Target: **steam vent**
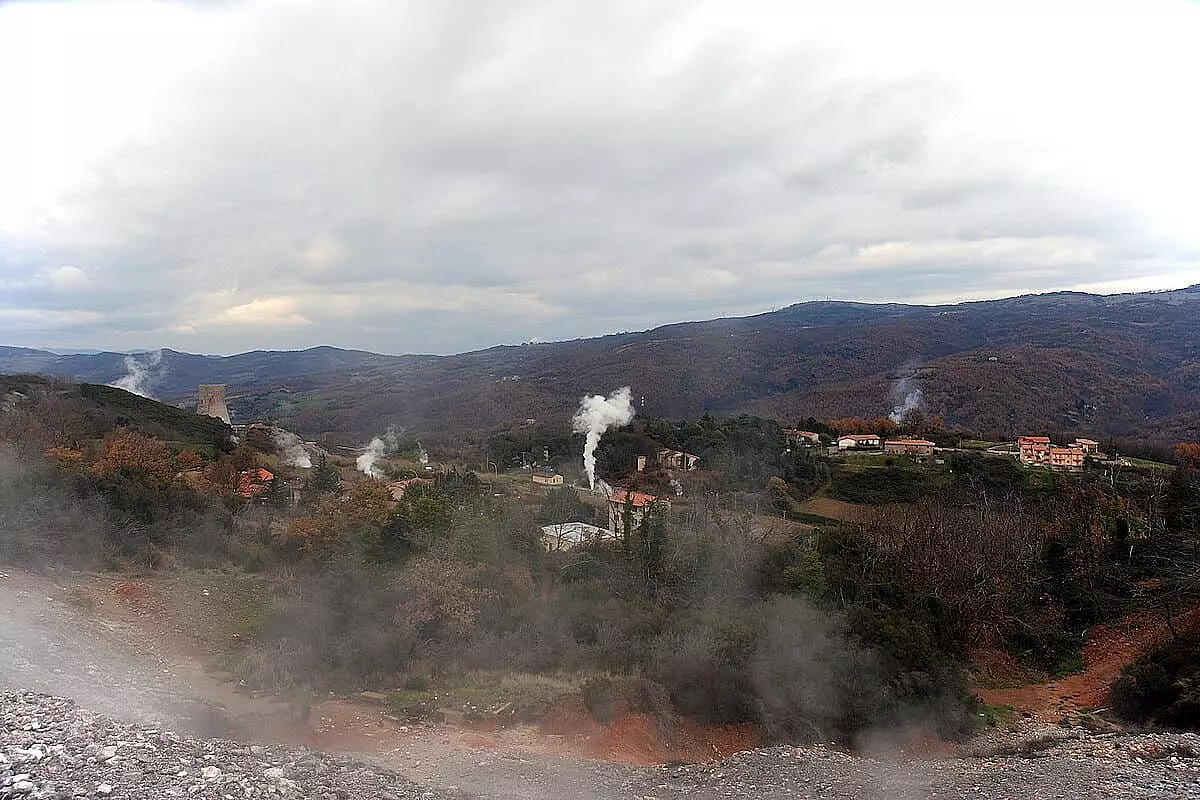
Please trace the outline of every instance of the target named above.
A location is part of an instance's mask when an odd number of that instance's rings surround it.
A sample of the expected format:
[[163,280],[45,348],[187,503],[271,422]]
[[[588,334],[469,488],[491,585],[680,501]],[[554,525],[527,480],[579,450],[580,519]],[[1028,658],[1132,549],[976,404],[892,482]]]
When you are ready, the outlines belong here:
[[198,393],[197,413],[218,418],[227,424],[231,422],[225,399],[225,384],[215,384],[213,385],[199,385]]

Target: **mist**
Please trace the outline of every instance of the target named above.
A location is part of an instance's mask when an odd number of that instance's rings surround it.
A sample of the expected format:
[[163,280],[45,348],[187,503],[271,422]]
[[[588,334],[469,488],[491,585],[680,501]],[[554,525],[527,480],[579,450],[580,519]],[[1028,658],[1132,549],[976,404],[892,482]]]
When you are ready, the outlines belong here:
[[109,385],[145,397],[152,398],[151,387],[156,380],[162,376],[156,372],[162,361],[163,352],[161,349],[150,353],[139,355],[127,355],[124,359],[124,364],[127,371],[126,375]]

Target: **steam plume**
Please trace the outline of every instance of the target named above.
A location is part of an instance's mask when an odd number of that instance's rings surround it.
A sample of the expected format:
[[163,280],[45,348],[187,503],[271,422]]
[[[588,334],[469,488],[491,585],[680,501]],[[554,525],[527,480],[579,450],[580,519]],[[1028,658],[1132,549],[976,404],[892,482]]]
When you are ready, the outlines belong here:
[[899,424],[909,412],[923,405],[923,395],[920,389],[908,376],[899,380],[893,388],[893,396],[898,401],[887,417],[893,422]]
[[584,454],[584,464],[590,488],[595,489],[595,451],[601,437],[610,427],[627,425],[634,417],[635,411],[631,403],[631,389],[627,386],[614,391],[606,398],[602,395],[589,395],[584,397],[572,420],[573,430],[586,435]]
[[152,397],[150,390],[150,384],[156,376],[152,373],[161,362],[163,353],[161,349],[152,353],[144,354],[144,361],[133,355],[125,356],[124,361],[127,374],[110,385],[144,397]]
[[301,468],[312,468],[312,461],[310,455],[305,449],[301,440],[296,434],[280,429],[276,429],[273,438],[274,443],[285,463],[290,466]]
[[379,479],[384,477],[384,473],[375,465],[378,460],[385,457],[388,451],[394,451],[398,444],[399,436],[394,427],[389,427],[384,437],[374,437],[363,452],[356,460],[356,468],[368,476]]
[[428,452],[421,443],[420,441],[417,441],[417,445],[419,452],[419,462],[423,465],[428,465],[430,460]]

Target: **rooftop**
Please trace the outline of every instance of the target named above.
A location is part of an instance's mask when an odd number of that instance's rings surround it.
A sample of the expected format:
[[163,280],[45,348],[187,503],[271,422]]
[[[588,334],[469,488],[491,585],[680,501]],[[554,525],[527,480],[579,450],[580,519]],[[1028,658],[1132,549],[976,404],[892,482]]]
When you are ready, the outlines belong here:
[[631,492],[625,489],[620,489],[615,492],[609,500],[611,503],[623,505],[630,502],[634,507],[646,507],[651,505],[659,499],[656,496],[635,491]]

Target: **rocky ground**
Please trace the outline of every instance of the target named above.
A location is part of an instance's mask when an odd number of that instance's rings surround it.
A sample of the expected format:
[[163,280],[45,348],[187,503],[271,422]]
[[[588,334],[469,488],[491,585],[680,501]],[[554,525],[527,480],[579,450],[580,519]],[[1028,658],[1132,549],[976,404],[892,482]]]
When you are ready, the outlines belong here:
[[[638,800],[676,798],[982,798],[1200,798],[1200,736],[1168,733],[1095,732],[1027,721],[1010,730],[993,730],[954,756],[907,758],[889,755],[885,742],[869,756],[848,754],[831,746],[781,747],[748,751],[712,764],[634,767],[515,749],[474,748],[437,725],[394,731],[395,739],[363,756],[325,756],[309,748],[209,737],[239,728],[225,725],[234,699],[243,715],[270,711],[234,694],[188,661],[137,631],[80,609],[31,576],[0,574],[0,798],[165,797],[230,798],[266,797],[325,798],[580,798]],[[363,752],[362,741],[346,740],[344,749]]]
[[156,728],[121,723],[82,709],[70,700],[33,693],[4,692],[0,694],[0,798],[147,798],[232,798],[288,797],[336,800],[343,798],[378,798],[385,799],[449,797],[422,788],[382,768],[353,759],[329,756],[300,749],[191,737]]
[[73,701],[37,693],[0,691],[0,798],[214,798],[318,798],[322,800],[479,797],[702,798],[995,798],[1200,798],[1200,736],[1180,734],[1094,734],[1063,729],[992,745],[990,754],[914,760],[895,760],[855,756],[825,746],[772,748],[746,752],[714,764],[634,768],[600,764],[581,765],[573,786],[548,785],[518,759],[505,766],[479,761],[470,787],[424,788],[375,763],[355,758],[324,755],[307,749],[192,737],[157,728],[118,722],[78,707]]

